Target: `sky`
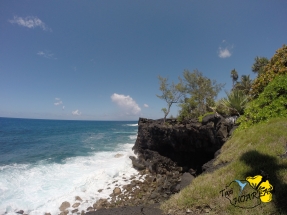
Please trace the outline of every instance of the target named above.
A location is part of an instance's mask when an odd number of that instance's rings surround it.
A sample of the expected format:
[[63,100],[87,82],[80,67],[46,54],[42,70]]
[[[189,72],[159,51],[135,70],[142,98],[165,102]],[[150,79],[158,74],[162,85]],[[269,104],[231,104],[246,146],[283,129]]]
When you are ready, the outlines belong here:
[[[182,77],[185,69],[191,71],[197,69],[209,78],[225,85],[224,89],[218,95],[217,99],[225,96],[224,90],[228,91],[232,88],[231,70],[236,69],[239,75],[249,75],[253,79],[257,76],[250,70],[256,56],[272,57],[277,49],[287,42],[287,0],[218,0],[214,1],[208,0],[101,0],[51,0],[47,1],[39,0],[1,0],[0,5],[0,117],[83,120],[136,120],[140,117],[155,119],[162,118],[164,114],[161,109],[167,105],[164,100],[159,99],[156,95],[160,95],[158,75],[168,78],[169,82],[178,82],[178,76]],[[175,103],[170,111],[173,116],[177,115],[179,108]]]

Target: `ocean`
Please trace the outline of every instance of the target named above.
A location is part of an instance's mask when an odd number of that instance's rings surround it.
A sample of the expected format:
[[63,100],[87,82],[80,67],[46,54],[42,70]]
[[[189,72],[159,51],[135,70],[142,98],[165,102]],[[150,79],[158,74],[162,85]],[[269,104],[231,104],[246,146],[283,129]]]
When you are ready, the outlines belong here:
[[[67,201],[72,205],[75,201],[75,197],[78,196],[83,200],[78,208],[79,212],[86,209],[101,198],[108,198],[115,186],[114,181],[119,181],[116,183],[123,185],[129,183],[122,178],[127,178],[137,174],[136,170],[132,168],[132,164],[129,156],[134,155],[132,148],[137,136],[137,121],[86,121],[52,120],[28,119],[0,118],[0,215],[5,214],[12,215],[21,210],[28,214],[35,215],[47,213],[56,214],[60,213],[59,208],[62,202]],[[104,190],[98,193],[99,188]]]

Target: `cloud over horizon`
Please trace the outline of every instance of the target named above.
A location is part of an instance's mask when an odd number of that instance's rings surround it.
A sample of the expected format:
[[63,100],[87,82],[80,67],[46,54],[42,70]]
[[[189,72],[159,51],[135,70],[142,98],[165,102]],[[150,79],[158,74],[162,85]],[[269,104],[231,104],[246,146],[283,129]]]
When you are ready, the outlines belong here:
[[126,114],[131,114],[135,115],[140,113],[141,109],[137,103],[128,95],[127,96],[115,93],[111,96],[112,102],[116,103],[119,107],[125,111],[126,111]]
[[55,100],[54,104],[56,106],[63,104],[63,103],[60,98],[55,98],[56,102]]
[[[54,106],[55,105],[56,106],[63,105],[63,103],[61,99],[59,98],[55,98]],[[65,106],[62,106],[62,110],[66,109],[65,108]]]
[[82,114],[78,109],[74,111],[72,111],[72,114],[76,116],[80,116]]
[[40,27],[42,30],[47,31],[52,31],[52,29],[48,27],[45,23],[38,18],[36,18],[38,17],[28,16],[24,18],[16,16],[13,16],[15,17],[11,20],[8,21],[13,24],[17,24],[21,26],[29,28],[33,28]]
[[147,108],[150,106],[148,104],[144,104],[144,107]]

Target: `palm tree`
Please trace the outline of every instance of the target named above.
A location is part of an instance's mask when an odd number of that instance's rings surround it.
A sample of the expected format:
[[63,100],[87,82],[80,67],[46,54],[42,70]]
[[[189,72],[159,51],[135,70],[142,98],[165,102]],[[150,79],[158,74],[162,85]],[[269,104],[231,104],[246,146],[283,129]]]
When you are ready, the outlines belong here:
[[248,96],[243,93],[243,91],[235,89],[228,93],[226,90],[225,92],[227,96],[227,98],[224,98],[220,100],[220,103],[228,109],[231,115],[236,114],[240,115],[244,113],[244,110],[247,104],[248,100]]
[[252,84],[253,81],[250,79],[250,75],[242,75],[241,77],[241,81],[237,83],[234,87],[234,89],[240,90],[244,92],[245,96],[246,95],[250,92]]
[[252,66],[252,70],[253,72],[258,74],[258,76],[262,74],[263,72],[264,74],[264,68],[269,62],[269,60],[265,57],[258,57],[258,56],[253,60],[255,61],[253,65]]
[[234,89],[234,84],[237,80],[238,78],[238,74],[236,70],[234,68],[231,72],[231,76],[233,83],[233,87]]

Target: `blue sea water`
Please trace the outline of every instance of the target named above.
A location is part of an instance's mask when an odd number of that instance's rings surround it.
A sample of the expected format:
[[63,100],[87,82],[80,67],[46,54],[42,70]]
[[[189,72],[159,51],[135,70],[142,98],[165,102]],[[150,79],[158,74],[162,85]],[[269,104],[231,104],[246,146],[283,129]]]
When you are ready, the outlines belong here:
[[75,201],[75,196],[80,196],[83,201],[79,207],[79,211],[84,210],[93,204],[98,198],[106,198],[111,193],[106,190],[98,193],[98,190],[113,186],[112,181],[117,180],[120,184],[128,183],[121,179],[137,173],[131,166],[130,155],[134,155],[131,149],[136,139],[137,133],[137,122],[133,121],[79,121],[0,118],[0,214],[12,214],[23,209],[25,213],[32,214],[43,214],[47,212],[54,214],[59,214],[59,207],[63,201],[69,201],[72,205]]

